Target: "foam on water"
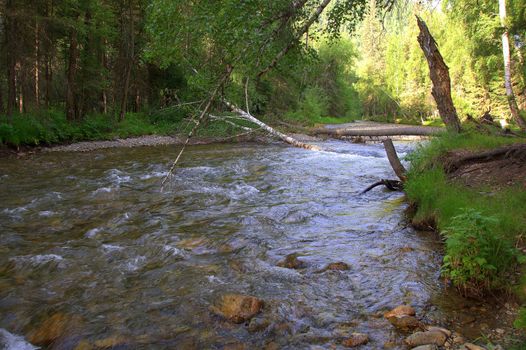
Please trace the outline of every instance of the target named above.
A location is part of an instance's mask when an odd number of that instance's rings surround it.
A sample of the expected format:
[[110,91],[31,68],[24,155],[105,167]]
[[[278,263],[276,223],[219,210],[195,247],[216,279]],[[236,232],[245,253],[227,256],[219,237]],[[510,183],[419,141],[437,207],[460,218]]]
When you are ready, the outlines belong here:
[[103,229],[99,228],[95,228],[88,231],[84,234],[84,237],[89,238],[93,238]]
[[34,346],[28,342],[21,336],[13,334],[4,329],[0,328],[0,347],[4,350],[34,350],[40,348]]

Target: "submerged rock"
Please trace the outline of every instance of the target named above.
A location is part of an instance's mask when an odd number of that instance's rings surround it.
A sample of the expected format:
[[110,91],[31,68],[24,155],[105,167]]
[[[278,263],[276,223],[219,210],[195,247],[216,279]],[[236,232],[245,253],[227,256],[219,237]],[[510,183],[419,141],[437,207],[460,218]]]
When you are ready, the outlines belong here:
[[432,345],[443,346],[447,340],[447,336],[443,332],[439,331],[428,331],[424,332],[417,332],[409,336],[405,339],[405,343],[411,347],[415,347],[423,345]]
[[367,334],[359,333],[352,333],[350,337],[351,338],[345,339],[342,343],[342,345],[346,347],[355,347],[366,344],[369,340],[369,338]]
[[404,332],[413,330],[422,326],[419,320],[415,317],[414,317],[416,313],[413,307],[409,305],[401,305],[385,313],[384,316],[393,326],[399,330]]
[[27,337],[30,342],[37,345],[44,346],[48,345],[52,343],[56,340],[64,335],[68,327],[71,327],[74,323],[72,317],[67,315],[63,313],[56,313],[47,319],[36,329],[29,333]]
[[262,331],[268,328],[270,324],[270,321],[266,319],[257,317],[251,319],[249,324],[248,327],[249,332],[255,332]]
[[117,335],[106,338],[97,340],[94,344],[99,349],[108,349],[128,344],[128,339],[123,336]]
[[413,350],[438,350],[438,347],[435,345],[422,345],[420,346],[418,346],[411,349]]
[[293,253],[286,256],[284,260],[280,261],[277,265],[277,266],[286,268],[295,269],[299,269],[305,267],[305,262],[301,260],[298,259],[298,255],[297,253]]
[[465,343],[462,349],[471,350],[486,350],[485,348],[471,343]]
[[439,331],[445,334],[447,338],[451,337],[452,333],[450,330],[441,327],[433,326],[427,326],[425,327],[427,331]]
[[328,270],[333,271],[342,271],[349,270],[350,268],[350,266],[344,262],[335,262],[327,265],[327,267],[323,270],[326,271]]
[[421,323],[420,322],[416,317],[412,316],[403,316],[399,317],[392,317],[388,318],[388,321],[397,329],[404,332],[407,332],[421,327]]
[[223,294],[215,306],[211,306],[211,311],[235,323],[241,323],[250,319],[260,312],[264,305],[263,301],[255,297],[237,294]]
[[394,317],[410,316],[414,316],[417,314],[416,313],[413,307],[409,305],[401,305],[385,313],[384,316],[387,319]]

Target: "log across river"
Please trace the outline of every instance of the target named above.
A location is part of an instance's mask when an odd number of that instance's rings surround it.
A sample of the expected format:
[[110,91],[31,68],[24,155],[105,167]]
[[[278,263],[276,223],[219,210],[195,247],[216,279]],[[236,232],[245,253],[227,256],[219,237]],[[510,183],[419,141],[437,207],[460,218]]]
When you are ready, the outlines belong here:
[[[0,340],[9,349],[33,348],[26,342],[43,334],[54,334],[50,349],[71,349],[80,344],[90,344],[98,348],[117,346],[123,349],[176,349],[265,348],[302,349],[317,345],[323,348],[341,347],[341,337],[351,331],[369,334],[369,343],[362,349],[380,349],[387,343],[394,348],[403,348],[402,337],[381,315],[385,310],[404,303],[414,305],[420,318],[461,331],[468,339],[480,335],[480,321],[492,328],[497,313],[489,306],[461,300],[445,290],[439,278],[440,244],[436,235],[414,231],[404,222],[404,194],[379,189],[360,196],[360,191],[378,179],[393,177],[382,144],[357,145],[340,141],[324,141],[318,145],[332,152],[316,152],[274,144],[268,145],[249,144],[190,146],[168,186],[160,193],[160,180],[165,176],[175,151],[174,146],[106,149],[88,152],[42,153],[21,159],[0,159]],[[212,304],[226,292],[253,295],[264,301],[263,311],[247,324],[234,324],[210,312]],[[296,270],[278,262],[294,252],[303,264]],[[401,157],[416,146],[409,143],[395,144]],[[350,268],[342,271],[325,270],[326,265],[339,262]]]

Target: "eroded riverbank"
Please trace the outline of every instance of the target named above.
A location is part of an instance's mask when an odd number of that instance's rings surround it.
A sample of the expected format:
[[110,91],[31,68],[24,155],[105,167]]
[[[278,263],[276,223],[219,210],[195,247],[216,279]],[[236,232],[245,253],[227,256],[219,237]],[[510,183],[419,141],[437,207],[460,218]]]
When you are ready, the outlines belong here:
[[[441,244],[435,235],[413,231],[402,218],[405,205],[401,194],[379,190],[360,196],[359,191],[378,179],[391,177],[391,171],[381,144],[359,145],[329,140],[322,145],[334,152],[314,152],[275,145],[238,144],[191,147],[167,189],[160,193],[160,185],[175,152],[170,146],[102,150],[86,153],[64,153],[42,154],[14,161],[1,160],[0,237],[0,328],[28,337],[51,318],[65,317],[72,326],[53,341],[52,349],[69,349],[82,343],[99,348],[111,344],[127,348],[222,348],[229,346],[260,348],[271,346],[287,349],[316,347],[343,347],[341,339],[352,332],[367,333],[370,339],[363,349],[404,348],[404,334],[398,333],[382,315],[387,310],[400,304],[413,304],[420,319],[426,323],[465,329],[461,331],[470,340],[480,335],[482,322],[492,331],[503,311],[500,305],[479,304],[445,295],[439,274]],[[210,308],[225,292],[258,296],[266,305],[255,319],[266,327],[234,324],[210,312]],[[277,266],[287,255],[295,253],[306,263],[300,270]],[[345,262],[349,270],[321,270],[334,262]],[[411,144],[398,144],[401,155],[413,149]]]

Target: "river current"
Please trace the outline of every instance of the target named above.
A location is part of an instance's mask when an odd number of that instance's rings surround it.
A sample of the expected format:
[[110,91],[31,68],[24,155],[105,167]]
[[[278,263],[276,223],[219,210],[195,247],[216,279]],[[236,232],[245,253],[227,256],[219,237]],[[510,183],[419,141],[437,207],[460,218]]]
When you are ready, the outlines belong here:
[[[32,348],[23,338],[53,314],[66,315],[74,325],[48,348],[72,349],[81,342],[93,343],[115,338],[117,349],[183,349],[264,348],[270,344],[283,349],[340,348],[340,338],[351,332],[366,332],[371,339],[362,349],[380,349],[387,343],[401,349],[403,337],[381,317],[383,311],[407,302],[415,307],[420,319],[444,323],[453,312],[442,304],[444,287],[439,278],[440,246],[436,234],[416,232],[405,223],[403,212],[406,207],[402,193],[377,188],[361,196],[360,191],[382,178],[394,178],[381,144],[356,144],[330,140],[319,144],[328,151],[315,152],[279,145],[246,144],[190,146],[175,173],[161,192],[160,183],[177,151],[174,146],[111,149],[82,153],[43,153],[23,159],[0,159],[0,337],[9,349]],[[256,331],[247,324],[231,324],[210,312],[210,307],[222,293],[238,293],[256,296],[266,303],[258,318],[269,326]],[[290,253],[297,253],[306,268],[295,270],[276,266]],[[351,267],[346,271],[322,271],[332,262],[344,262]],[[411,151],[416,144],[396,143],[401,157]]]

